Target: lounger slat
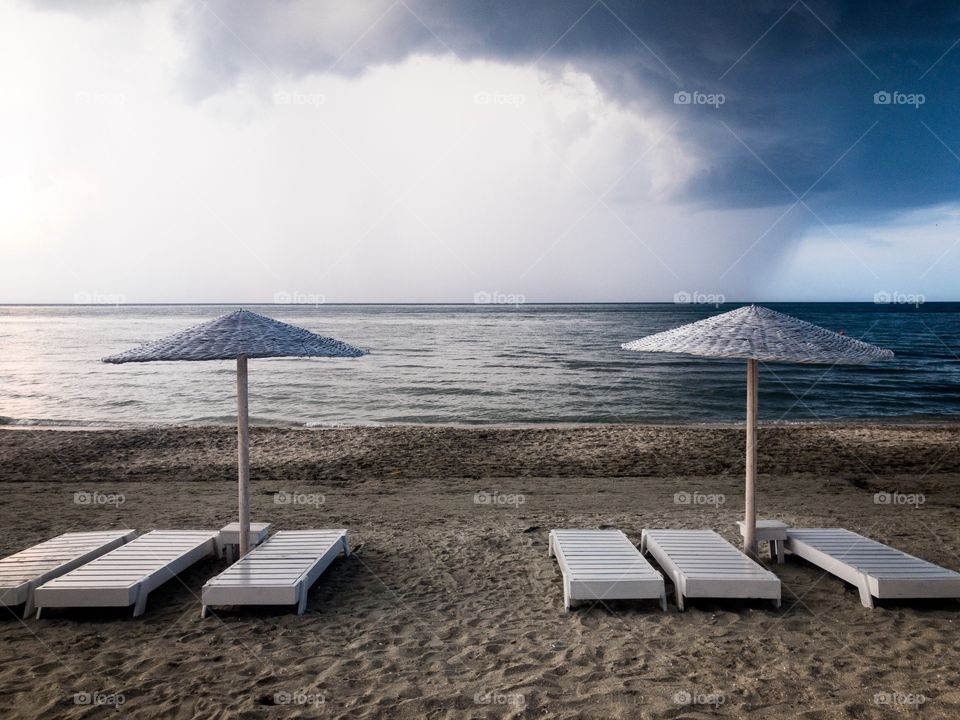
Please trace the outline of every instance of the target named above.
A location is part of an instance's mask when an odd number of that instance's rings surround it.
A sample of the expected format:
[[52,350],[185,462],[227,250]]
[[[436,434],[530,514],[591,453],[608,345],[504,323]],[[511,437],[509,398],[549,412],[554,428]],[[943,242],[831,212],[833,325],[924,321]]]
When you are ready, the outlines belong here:
[[305,611],[308,590],[338,555],[349,555],[348,533],[346,529],[331,530],[279,531],[224,571],[204,585],[202,592],[202,616],[206,615],[209,606],[264,605],[284,605],[297,604],[299,615]]
[[119,530],[66,533],[0,560],[0,605],[13,606],[24,604],[24,616],[31,614],[34,607],[34,592],[37,587],[48,581],[61,576],[105,554],[131,540],[135,535],[135,530]]
[[656,571],[620,530],[566,530],[556,529],[549,533],[549,552],[557,557],[564,583],[564,608],[569,610],[573,602],[580,600],[646,599],[659,599],[664,610],[666,606],[665,588],[662,576]]
[[685,598],[694,597],[757,599],[771,599],[779,608],[782,585],[776,576],[745,555],[712,530],[643,530],[641,548],[653,556],[674,582],[678,606],[683,610]]
[[44,607],[122,607],[134,605],[134,617],[144,613],[148,594],[207,555],[218,553],[219,531],[179,531],[159,530],[148,533],[76,569],[38,587],[35,594],[39,615]]
[[960,598],[960,573],[941,567],[845,529],[837,528],[822,529],[792,528],[787,530],[786,549],[838,577],[859,587],[862,605],[873,608],[873,598]]

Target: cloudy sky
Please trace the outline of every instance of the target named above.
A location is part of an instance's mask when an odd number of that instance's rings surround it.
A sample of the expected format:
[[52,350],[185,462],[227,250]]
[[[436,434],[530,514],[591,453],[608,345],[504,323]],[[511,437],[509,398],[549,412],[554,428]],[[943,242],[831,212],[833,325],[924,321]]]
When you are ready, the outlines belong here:
[[960,258],[960,6],[943,2],[587,0],[388,0],[239,3],[225,0],[94,1],[14,0],[0,5],[0,302],[177,301],[471,302],[477,293],[523,296],[528,301],[670,300],[679,293],[722,294],[729,300],[872,300],[876,292],[923,294],[927,300],[957,299]]

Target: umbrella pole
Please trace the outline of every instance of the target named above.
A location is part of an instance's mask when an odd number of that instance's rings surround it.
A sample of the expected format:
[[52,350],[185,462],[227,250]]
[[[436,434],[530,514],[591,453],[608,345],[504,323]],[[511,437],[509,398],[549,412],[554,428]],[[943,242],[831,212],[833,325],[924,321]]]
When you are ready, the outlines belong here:
[[249,462],[248,397],[247,366],[247,359],[244,355],[237,358],[237,404],[238,426],[238,473],[239,495],[239,522],[240,526],[239,541],[239,556],[243,557],[248,551],[249,529],[250,523]]
[[757,428],[758,395],[757,391],[758,379],[758,361],[754,359],[747,359],[747,397],[746,420],[746,472],[745,507],[744,551],[753,558],[757,558],[755,492],[757,457],[756,438]]

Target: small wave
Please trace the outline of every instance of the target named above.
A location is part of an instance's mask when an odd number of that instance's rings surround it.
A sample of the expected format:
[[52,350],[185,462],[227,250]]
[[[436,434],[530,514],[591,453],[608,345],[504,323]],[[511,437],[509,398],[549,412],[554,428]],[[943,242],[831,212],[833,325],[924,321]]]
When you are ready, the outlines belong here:
[[352,428],[375,427],[385,427],[391,423],[373,421],[340,422],[336,421],[306,421],[303,426],[309,428]]
[[14,418],[0,415],[0,426],[16,428],[41,427],[72,428],[86,428],[132,426],[135,423],[91,420],[61,419],[31,418]]

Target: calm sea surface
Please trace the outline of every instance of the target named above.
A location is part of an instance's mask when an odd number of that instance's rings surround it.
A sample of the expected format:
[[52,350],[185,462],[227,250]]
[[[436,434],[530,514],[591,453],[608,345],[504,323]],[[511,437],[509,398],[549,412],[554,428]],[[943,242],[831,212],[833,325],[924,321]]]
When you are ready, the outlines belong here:
[[[400,423],[720,422],[741,420],[744,413],[745,363],[620,351],[620,343],[737,307],[661,304],[613,304],[609,305],[443,306],[252,306],[248,308],[369,349],[372,355],[356,360],[250,360],[250,416],[258,423],[309,425]],[[235,416],[235,365],[228,361],[105,365],[99,358],[234,310],[227,306],[0,306],[0,424],[111,424],[232,422]],[[930,303],[920,306],[857,304],[773,304],[768,306],[895,350],[895,360],[864,367],[777,364],[761,368],[760,415],[766,421],[896,417],[941,418],[960,416],[960,303]]]

